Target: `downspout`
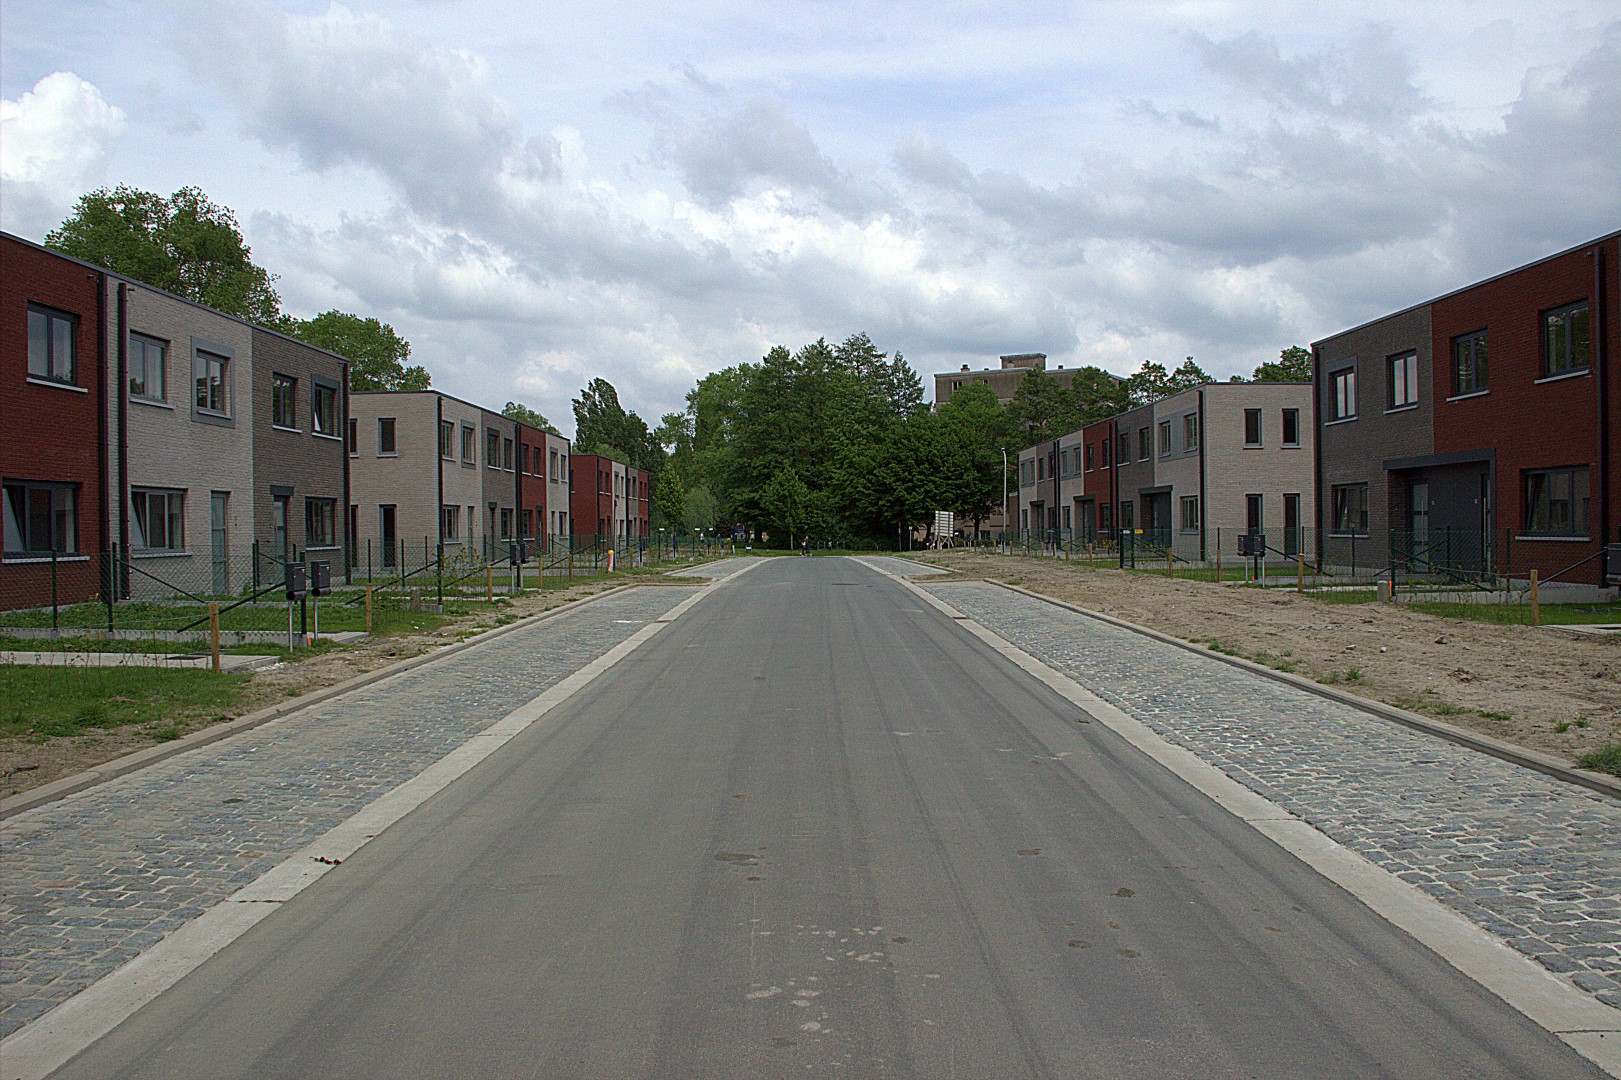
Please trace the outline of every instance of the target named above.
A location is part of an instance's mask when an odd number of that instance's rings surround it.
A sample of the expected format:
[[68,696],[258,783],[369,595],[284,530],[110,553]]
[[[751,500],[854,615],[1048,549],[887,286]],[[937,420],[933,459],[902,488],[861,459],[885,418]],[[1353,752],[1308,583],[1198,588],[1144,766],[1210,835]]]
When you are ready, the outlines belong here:
[[1321,381],[1322,375],[1320,357],[1317,347],[1312,346],[1313,366],[1312,431],[1314,487],[1314,530],[1315,536],[1314,549],[1319,573],[1323,566],[1325,543],[1324,535],[1326,531],[1323,514],[1323,461],[1321,411]]
[[351,528],[351,522],[358,526],[358,514],[351,514],[351,463],[349,437],[350,404],[349,397],[349,362],[343,359],[340,363],[340,377],[342,382],[343,406],[339,429],[342,435],[341,448],[343,467],[343,514],[346,558],[345,575],[346,583],[352,582],[353,569],[357,565],[356,550],[356,539]]
[[1207,476],[1207,458],[1208,432],[1205,421],[1205,389],[1199,388],[1198,395],[1199,460],[1199,509],[1200,531],[1200,561],[1206,559],[1206,542],[1208,503],[1206,496]]
[[1611,542],[1610,523],[1610,465],[1609,442],[1608,359],[1607,278],[1605,261],[1605,246],[1602,242],[1594,248],[1594,293],[1591,335],[1593,343],[1596,392],[1597,396],[1599,521],[1599,537],[1601,546]]
[[[98,543],[104,553],[109,550],[111,538],[110,505],[111,494],[108,473],[109,449],[109,429],[108,410],[105,396],[108,383],[108,283],[106,273],[98,272],[95,279],[97,284],[99,330],[97,352],[97,376],[102,397],[100,406],[97,410],[97,448],[98,454],[97,497],[99,505]],[[106,584],[110,590],[113,579],[112,567],[104,563],[102,569],[107,576]],[[119,364],[119,383],[123,383],[123,357],[120,349]]]
[[[130,540],[129,505],[129,437],[128,414],[128,337],[127,332],[129,289],[126,283],[120,282],[118,287],[117,308],[118,333],[117,346],[117,428],[116,437],[118,452],[117,498],[118,502],[119,537],[118,541],[121,552],[127,553]],[[120,580],[118,584],[122,594],[124,583]]]
[[[437,464],[437,502],[434,512],[438,523],[437,528],[438,543],[441,551],[445,540],[444,531],[444,455],[438,451],[438,441],[442,432],[443,414],[443,396],[436,393],[436,424],[434,434],[435,457]],[[467,527],[470,541],[474,523],[469,520]]]

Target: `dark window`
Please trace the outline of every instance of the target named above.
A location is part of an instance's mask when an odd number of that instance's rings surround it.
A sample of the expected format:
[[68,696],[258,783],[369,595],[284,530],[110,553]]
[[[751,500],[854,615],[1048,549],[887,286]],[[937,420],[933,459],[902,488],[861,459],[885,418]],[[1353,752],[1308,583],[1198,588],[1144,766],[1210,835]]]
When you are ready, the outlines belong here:
[[1487,341],[1485,329],[1453,339],[1453,392],[1455,396],[1478,392],[1488,389]]
[[503,468],[509,471],[513,470],[514,463],[513,440],[509,438],[503,439],[502,452],[502,464]]
[[1589,469],[1585,466],[1568,468],[1526,471],[1525,476],[1525,533],[1535,535],[1589,537]]
[[76,382],[76,316],[29,303],[27,310],[28,373],[30,377],[71,384]]
[[131,493],[131,515],[134,529],[132,543],[137,550],[154,551],[184,551],[184,492],[177,490],[135,489]]
[[1170,455],[1172,448],[1172,441],[1171,424],[1169,420],[1158,423],[1159,439],[1159,455],[1164,456]]
[[1335,420],[1349,419],[1357,416],[1357,387],[1356,368],[1350,367],[1331,373],[1330,378],[1332,391],[1331,418]]
[[1333,533],[1362,536],[1368,535],[1368,488],[1365,484],[1337,485],[1332,487]]
[[272,373],[272,425],[285,428],[296,428],[296,380],[289,376]]
[[130,334],[127,369],[129,393],[132,397],[155,401],[166,401],[166,368],[167,346],[165,342],[135,334]]
[[[461,457],[463,462],[471,464],[475,462],[476,433],[474,428],[470,426],[463,426],[462,431],[462,440]],[[470,518],[470,528],[472,523]]]
[[378,419],[378,454],[396,454],[396,418],[389,417]]
[[1257,447],[1262,445],[1262,409],[1244,409],[1244,442],[1246,446]]
[[337,388],[317,383],[313,386],[312,399],[312,429],[315,433],[333,437],[337,431],[336,421],[337,417]]
[[1183,416],[1184,430],[1184,449],[1190,451],[1196,450],[1199,445],[1199,435],[1198,416],[1195,412]]
[[1094,449],[1092,445],[1087,445],[1084,450],[1084,465],[1085,471],[1092,471],[1094,468]]
[[9,482],[4,485],[4,552],[11,556],[77,554],[77,490],[76,485],[20,482]]
[[1151,443],[1152,437],[1150,428],[1145,427],[1138,430],[1138,460],[1148,460],[1151,455]]
[[1131,461],[1131,452],[1129,432],[1119,434],[1118,460],[1123,464]]
[[1587,370],[1590,365],[1590,308],[1586,300],[1548,311],[1543,314],[1543,376],[1552,376]]
[[1389,392],[1387,408],[1394,409],[1416,405],[1418,401],[1418,364],[1416,352],[1408,352],[1388,357],[1388,374]]
[[194,356],[193,371],[195,388],[194,403],[197,410],[218,415],[230,415],[229,391],[230,387],[230,357],[198,349]]
[[456,505],[441,505],[441,533],[443,541],[448,543],[459,542],[460,526],[460,507]]
[[452,459],[454,455],[454,439],[455,425],[453,421],[441,421],[439,429],[439,453],[442,458]]
[[1299,409],[1291,408],[1282,409],[1282,445],[1289,447],[1298,447],[1300,443],[1299,422]]
[[348,422],[348,450],[351,456],[358,454],[358,422],[356,418],[351,417]]
[[1186,532],[1198,532],[1200,527],[1199,520],[1199,500],[1197,496],[1181,497],[1180,503],[1181,517],[1181,531]]
[[335,514],[336,504],[334,499],[306,498],[306,547],[313,548],[335,546]]
[[500,446],[500,436],[498,431],[494,429],[487,429],[486,463],[489,468],[499,468]]
[[1101,468],[1109,468],[1111,464],[1111,448],[1112,440],[1106,438],[1100,443],[1101,455]]

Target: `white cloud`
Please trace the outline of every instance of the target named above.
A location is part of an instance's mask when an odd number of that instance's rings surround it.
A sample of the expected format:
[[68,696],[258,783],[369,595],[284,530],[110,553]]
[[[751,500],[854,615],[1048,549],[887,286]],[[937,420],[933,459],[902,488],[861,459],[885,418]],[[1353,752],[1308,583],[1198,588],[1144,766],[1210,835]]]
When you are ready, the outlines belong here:
[[0,100],[0,207],[0,221],[8,231],[37,236],[58,224],[79,194],[102,178],[109,144],[126,129],[126,116],[120,109],[107,102],[97,87],[72,73],[59,71],[46,76],[15,100]]

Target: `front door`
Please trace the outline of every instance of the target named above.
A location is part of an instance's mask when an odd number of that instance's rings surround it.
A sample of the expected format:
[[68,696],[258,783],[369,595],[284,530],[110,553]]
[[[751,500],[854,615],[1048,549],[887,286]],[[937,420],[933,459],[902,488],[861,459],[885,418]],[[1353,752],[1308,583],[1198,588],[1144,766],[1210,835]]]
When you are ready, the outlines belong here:
[[1284,494],[1284,548],[1286,556],[1292,558],[1296,556],[1299,550],[1300,530],[1300,494]]
[[290,496],[276,494],[273,498],[272,513],[272,558],[284,565],[290,560],[288,529],[288,515]]
[[397,545],[396,506],[391,504],[380,505],[380,528],[381,564],[385,567],[395,566]]
[[227,510],[228,492],[212,492],[211,497],[211,544],[212,590],[217,596],[229,592],[227,536]]

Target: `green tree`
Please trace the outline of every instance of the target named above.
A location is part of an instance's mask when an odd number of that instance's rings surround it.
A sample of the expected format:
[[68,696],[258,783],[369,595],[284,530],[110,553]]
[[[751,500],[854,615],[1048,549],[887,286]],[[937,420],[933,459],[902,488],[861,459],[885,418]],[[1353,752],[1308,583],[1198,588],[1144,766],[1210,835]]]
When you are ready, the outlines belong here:
[[975,531],[1000,506],[1004,483],[1004,460],[1010,473],[1016,466],[1019,439],[1012,419],[988,386],[977,382],[955,392],[937,411],[937,431],[948,463],[947,490],[941,507],[973,521]]
[[655,509],[659,511],[664,523],[672,528],[685,524],[687,493],[678,468],[672,463],[666,463],[653,487],[653,500]]
[[1078,426],[1084,427],[1115,415],[1129,407],[1127,382],[1095,366],[1088,366],[1077,370],[1070,385]]
[[244,319],[268,325],[278,319],[280,300],[273,286],[274,276],[255,264],[232,211],[214,203],[197,187],[184,187],[167,197],[119,184],[114,189],[99,188],[80,197],[68,219],[45,236],[46,245],[64,253]]
[[795,535],[803,535],[811,517],[812,494],[809,488],[790,467],[780,467],[760,495],[761,506],[774,530],[780,528],[787,538],[787,547],[793,547]]
[[1314,377],[1313,358],[1310,350],[1297,346],[1282,349],[1279,361],[1264,363],[1254,369],[1252,377],[1255,382],[1312,382]]
[[1204,385],[1214,380],[1195,362],[1192,356],[1188,356],[1182,365],[1169,375],[1167,392],[1174,393]]
[[706,486],[698,485],[686,490],[683,511],[681,519],[686,526],[694,530],[706,531],[714,529],[718,516],[718,509],[715,497]]
[[389,325],[377,319],[331,310],[307,320],[283,318],[279,326],[291,336],[344,357],[350,361],[349,380],[351,390],[420,390],[429,388],[432,378],[423,366],[406,366],[411,350],[410,344]]
[[606,379],[593,378],[571,404],[576,424],[575,446],[580,452],[605,453],[611,449],[617,450],[619,459],[636,468],[646,470],[656,480],[663,462],[663,452],[645,422],[633,412],[627,412],[620,403],[616,389]]
[[560,431],[539,412],[523,404],[509,400],[502,409],[502,415],[541,430],[558,435],[562,435]]
[[1056,378],[1042,371],[1031,369],[1021,379],[1007,408],[1011,418],[1021,433],[1025,445],[1054,439],[1081,426],[1075,395]]

